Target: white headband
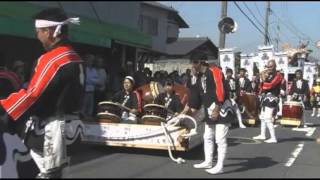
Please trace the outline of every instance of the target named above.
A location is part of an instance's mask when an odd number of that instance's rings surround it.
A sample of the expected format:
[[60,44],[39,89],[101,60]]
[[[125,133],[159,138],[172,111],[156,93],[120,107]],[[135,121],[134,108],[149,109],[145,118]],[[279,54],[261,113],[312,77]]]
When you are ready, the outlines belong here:
[[125,79],[128,79],[132,81],[134,85],[135,83],[134,78],[131,76],[126,76]]
[[53,35],[53,37],[55,37],[61,33],[61,29],[62,25],[69,24],[69,23],[74,24],[80,25],[80,22],[79,17],[75,17],[77,18],[69,18],[64,21],[60,22],[51,21],[38,19],[35,20],[35,27],[37,28],[41,28],[57,26]]

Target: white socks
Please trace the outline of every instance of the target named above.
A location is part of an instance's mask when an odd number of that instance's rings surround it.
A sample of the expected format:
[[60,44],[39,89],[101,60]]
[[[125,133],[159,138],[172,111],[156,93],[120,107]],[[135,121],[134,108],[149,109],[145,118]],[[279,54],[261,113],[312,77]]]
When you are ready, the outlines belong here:
[[312,111],[311,117],[314,117],[316,113],[316,108],[313,108],[313,113]]
[[266,125],[265,121],[262,121],[261,119],[261,127],[260,132],[261,130],[260,135],[253,137],[253,139],[261,140],[265,140],[266,138],[266,134],[265,136],[266,132]]
[[241,113],[237,105],[236,109],[236,113],[239,124],[239,127],[241,128],[245,128],[247,127],[243,124],[242,119]]
[[274,126],[272,122],[268,122],[266,123],[270,133],[270,139],[269,139],[264,142],[269,143],[277,143],[277,139],[276,139]]
[[205,128],[203,137],[204,141],[204,149],[205,161],[199,164],[195,164],[194,167],[195,168],[211,168],[212,166],[213,157],[214,149],[214,126],[216,125],[208,125],[206,122],[205,124]]
[[213,168],[209,169],[206,170],[207,173],[212,174],[218,174],[223,172],[223,166],[226,154],[227,149],[227,145],[226,143],[222,143],[220,147],[218,147],[218,156],[217,163]]
[[[199,164],[195,164],[193,168],[207,168],[206,172],[210,173],[211,174],[215,174],[222,173],[223,171],[223,166],[227,150],[227,139],[226,139],[229,128],[228,126],[224,124],[220,124],[210,125],[205,124],[205,130],[203,138],[204,138],[204,147],[205,161]],[[217,163],[213,168],[212,165],[214,149],[214,140],[215,138],[218,147],[217,158]]]
[[271,120],[266,122],[265,120],[261,120],[261,132],[259,136],[252,137],[254,138],[252,139],[261,140],[265,140],[266,138],[266,129],[267,127],[270,133],[270,139],[269,139],[264,142],[269,143],[277,143],[277,138],[276,138],[274,126],[272,122],[271,121]]

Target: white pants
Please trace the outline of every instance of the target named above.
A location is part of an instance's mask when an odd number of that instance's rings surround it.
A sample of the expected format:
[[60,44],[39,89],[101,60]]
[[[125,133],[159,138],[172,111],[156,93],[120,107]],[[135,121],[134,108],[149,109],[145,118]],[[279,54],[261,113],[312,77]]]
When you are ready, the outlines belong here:
[[278,103],[279,109],[279,111],[277,113],[278,116],[282,116],[283,102],[283,100],[280,96],[279,101],[279,105]]
[[261,131],[260,135],[264,137],[266,136],[266,127],[268,127],[270,133],[271,139],[276,139],[276,137],[274,127],[272,120],[273,116],[273,111],[274,113],[275,108],[265,107],[263,108],[262,109],[260,114],[261,126]]
[[225,124],[215,124],[209,125],[205,122],[205,128],[203,137],[204,141],[204,146],[205,162],[210,163],[212,163],[213,159],[214,147],[214,139],[218,147],[218,160],[217,165],[222,166],[223,168],[223,164],[227,150],[227,135],[229,128],[229,126]]
[[66,141],[64,136],[65,122],[66,121],[60,120],[52,120],[45,125],[44,133],[44,140],[43,155],[41,155],[31,150],[30,153],[32,157],[36,163],[41,173],[50,173],[50,171],[53,171],[58,168],[67,163],[68,163],[68,159],[66,149]]
[[242,118],[241,113],[239,107],[234,99],[230,99],[230,100],[232,104],[232,108],[234,113],[235,113],[240,127],[245,127],[245,126],[242,121]]

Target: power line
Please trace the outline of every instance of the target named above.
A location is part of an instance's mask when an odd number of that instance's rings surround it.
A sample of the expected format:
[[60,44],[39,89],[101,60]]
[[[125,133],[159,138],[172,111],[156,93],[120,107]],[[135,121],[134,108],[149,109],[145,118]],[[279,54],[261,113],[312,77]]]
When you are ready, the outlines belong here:
[[233,1],[237,8],[239,9],[242,14],[246,16],[246,17],[257,30],[264,36],[263,30],[262,32],[256,25],[247,15],[240,7],[235,1]]
[[312,46],[316,47],[315,45],[315,41],[313,41],[310,37],[303,33],[294,26],[292,22],[290,25],[286,22],[283,21],[275,12],[271,10],[272,14],[278,18],[287,28],[288,29],[294,34],[301,40],[303,40],[303,39],[311,41]]
[[258,13],[262,19],[264,19],[261,12],[260,11],[255,1],[254,3],[256,8],[258,12]]
[[279,34],[283,34],[281,35],[284,36],[289,42],[291,38],[287,36],[288,35],[283,32],[281,31],[283,30],[279,29]]
[[282,40],[281,40],[279,35],[280,33],[280,29],[275,27],[276,26],[272,26],[272,29],[276,37],[276,38],[273,39],[277,42],[276,43],[277,47],[276,45],[277,51],[279,50],[279,44],[283,43],[282,42]]
[[243,3],[248,10],[254,18],[262,28],[264,28],[264,24],[263,26],[260,22],[256,17],[249,7],[247,5],[244,1]]
[[300,38],[303,39],[307,37],[307,35],[306,35],[300,31],[291,23],[290,23],[289,18],[287,22],[286,22],[279,17],[274,11],[272,11],[275,16],[291,31]]
[[[287,33],[283,32],[282,28],[280,28],[280,19],[277,19],[277,24],[273,25],[272,28],[273,32],[276,34],[278,41],[279,44],[285,42],[289,42],[293,39],[292,37],[288,37]],[[298,38],[296,34],[295,36],[296,37],[299,39],[301,38],[299,36]],[[283,37],[284,38],[283,40],[279,37]],[[295,39],[297,38],[293,38]],[[276,26],[278,27],[275,27]]]
[[270,10],[272,14],[273,15],[279,20],[283,23],[281,24],[284,24],[287,28],[289,30],[299,38],[301,38],[302,39],[300,35],[299,34],[298,35],[296,31],[291,28],[293,27],[289,27],[289,25],[285,22],[278,16],[276,14],[273,10],[270,9]]
[[288,19],[287,21],[289,25],[293,28],[299,33],[303,36],[308,38],[308,36],[301,31],[293,24],[291,20]]

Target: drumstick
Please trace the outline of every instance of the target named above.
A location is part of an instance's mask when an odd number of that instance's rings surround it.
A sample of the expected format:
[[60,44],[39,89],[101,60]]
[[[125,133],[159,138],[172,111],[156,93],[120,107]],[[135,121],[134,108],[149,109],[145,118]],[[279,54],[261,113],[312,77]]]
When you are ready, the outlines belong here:
[[167,108],[168,113],[173,114],[175,114],[173,111]]
[[116,103],[117,105],[124,109],[128,111],[131,111],[131,109],[119,103]]

